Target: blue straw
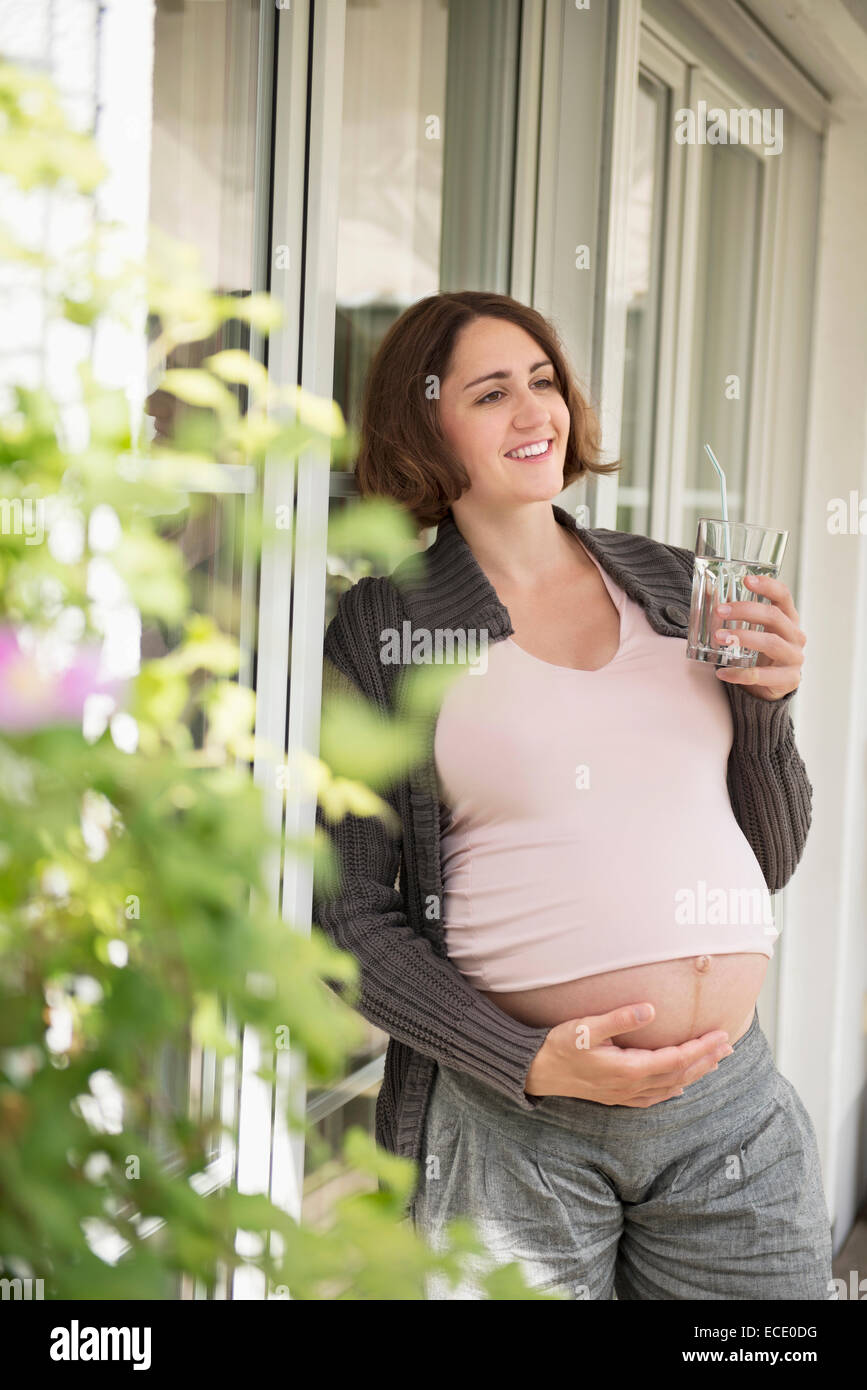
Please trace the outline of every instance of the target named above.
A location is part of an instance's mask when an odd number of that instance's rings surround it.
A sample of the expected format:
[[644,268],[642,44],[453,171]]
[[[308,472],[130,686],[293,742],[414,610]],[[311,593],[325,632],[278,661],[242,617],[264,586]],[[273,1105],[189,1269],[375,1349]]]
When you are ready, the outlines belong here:
[[721,467],[709,445],[705,443],[704,448],[717,472],[720,481],[722,517],[725,524],[724,531],[725,558],[728,563],[731,559],[727,505],[726,484],[725,475]]

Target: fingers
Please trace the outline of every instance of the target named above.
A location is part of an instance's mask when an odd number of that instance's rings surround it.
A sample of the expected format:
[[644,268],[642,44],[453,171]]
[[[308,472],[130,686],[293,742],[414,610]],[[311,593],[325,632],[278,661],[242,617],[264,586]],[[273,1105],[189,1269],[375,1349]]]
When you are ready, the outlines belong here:
[[806,645],[806,636],[802,632],[797,622],[781,609],[775,605],[752,600],[742,600],[723,605],[718,605],[714,611],[714,618],[719,620],[720,624],[724,621],[741,621],[759,625],[778,634],[786,640],[798,646]]
[[692,1084],[710,1071],[716,1069],[721,1061],[727,1056],[732,1054],[733,1050],[728,1044],[715,1050],[710,1057],[696,1063],[689,1067],[683,1075],[681,1083],[684,1087]]
[[663,1100],[682,1096],[689,1085],[693,1084],[710,1071],[718,1069],[719,1061],[709,1061],[708,1063],[696,1068],[682,1078],[680,1084],[644,1091],[630,1100],[624,1100],[617,1103],[633,1107],[644,1107],[656,1104]]
[[717,1060],[717,1055],[729,1046],[728,1034],[723,1029],[717,1029],[682,1044],[652,1050],[650,1065],[643,1068],[648,1084],[657,1087],[681,1084],[680,1080],[687,1072],[704,1063],[711,1065]]
[[646,1000],[633,1005],[623,1006],[603,1015],[583,1017],[575,1020],[576,1045],[585,1048],[592,1048],[603,1044],[614,1036],[645,1026],[655,1015],[655,1007]]
[[752,667],[743,668],[729,667],[717,667],[715,673],[720,682],[751,687],[759,687],[775,692],[777,697],[787,694],[799,686],[803,673],[800,667],[788,667],[757,665]]
[[792,621],[795,627],[799,627],[799,617],[794,605],[793,597],[789,589],[781,580],[768,576],[750,576],[744,581],[752,589],[766,597]]
[[620,1103],[631,1108],[648,1108],[653,1105],[657,1104],[661,1101],[679,1096],[683,1094],[683,1088],[665,1090],[664,1091],[648,1093],[643,1098],[637,1098],[631,1101],[624,1101]]
[[[800,620],[789,590],[781,581],[765,576],[750,576],[746,582],[769,602],[738,601],[715,606],[714,619],[721,625],[714,633],[720,645],[736,639],[745,649],[758,653],[755,665],[744,668],[721,666],[715,671],[719,682],[755,688],[755,693],[761,698],[770,700],[777,699],[797,689],[801,681],[806,637],[800,627]],[[731,620],[759,624],[764,630],[760,632],[753,629],[724,629],[722,623]]]
[[720,1062],[734,1051],[728,1043],[718,1045],[711,1053],[694,1062],[678,1077],[674,1077],[667,1086],[649,1088],[641,1092],[631,1100],[622,1102],[627,1105],[641,1107],[658,1103],[662,1100],[671,1098],[684,1094],[685,1089],[711,1071],[717,1069]]
[[591,1050],[601,1067],[597,1077],[598,1099],[604,1104],[644,1107],[681,1094],[686,1087],[717,1067],[719,1060],[731,1050],[726,1030],[716,1029],[682,1044],[653,1049],[612,1046],[610,1037],[635,1028],[647,1021],[634,1017],[638,1006],[630,1005],[607,1014],[574,1020],[568,1026],[575,1031],[577,1046]]
[[713,632],[717,640],[723,644],[732,643],[734,639],[741,645],[751,650],[755,649],[777,663],[798,660],[802,662],[802,645],[791,639],[772,631],[759,632],[753,629],[727,629],[719,628]]
[[766,576],[750,576],[745,582],[768,602],[756,600],[742,600],[716,606],[715,611],[721,618],[756,623],[770,629],[784,640],[801,649],[806,645],[806,636],[801,629],[799,616],[788,588],[782,581]]

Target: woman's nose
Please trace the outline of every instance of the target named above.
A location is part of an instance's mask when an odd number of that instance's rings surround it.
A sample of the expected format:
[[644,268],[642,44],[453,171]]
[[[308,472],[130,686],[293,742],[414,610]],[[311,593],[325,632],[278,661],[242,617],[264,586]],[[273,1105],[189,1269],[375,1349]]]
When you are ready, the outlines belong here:
[[517,406],[513,419],[516,429],[524,429],[539,425],[547,424],[550,419],[550,410],[540,401],[529,397]]

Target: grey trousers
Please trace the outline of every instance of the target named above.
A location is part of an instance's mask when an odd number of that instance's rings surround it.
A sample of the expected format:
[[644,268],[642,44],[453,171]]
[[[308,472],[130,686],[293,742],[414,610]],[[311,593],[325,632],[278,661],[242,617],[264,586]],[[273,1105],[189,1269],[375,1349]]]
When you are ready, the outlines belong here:
[[565,1298],[612,1300],[826,1300],[833,1289],[831,1231],[813,1125],[792,1084],[777,1069],[756,1012],[749,1030],[735,1043],[733,1053],[680,1095],[646,1108],[612,1106],[570,1097],[547,1096],[532,1113],[460,1070],[438,1066],[425,1124],[421,1180],[409,1212],[412,1224],[434,1249],[442,1250],[445,1223],[458,1216],[474,1221],[489,1255],[470,1264],[467,1281],[454,1288],[440,1274],[429,1278],[425,1295],[433,1300],[486,1298],[473,1276],[517,1260],[530,1287]]

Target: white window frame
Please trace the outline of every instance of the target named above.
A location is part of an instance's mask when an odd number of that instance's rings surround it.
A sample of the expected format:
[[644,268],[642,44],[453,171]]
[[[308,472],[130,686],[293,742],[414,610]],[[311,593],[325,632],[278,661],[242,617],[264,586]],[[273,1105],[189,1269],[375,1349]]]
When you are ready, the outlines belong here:
[[[299,384],[312,393],[330,397],[333,353],[337,204],[343,68],[344,0],[317,6],[314,24],[308,0],[278,10],[261,0],[274,17],[277,55],[274,73],[273,188],[271,195],[271,293],[283,309],[283,325],[269,340],[268,372],[276,387]],[[315,799],[286,794],[276,776],[283,753],[291,760],[296,749],[318,749],[328,501],[329,461],[314,447],[293,460],[268,456],[264,466],[262,501],[264,522],[273,527],[279,507],[292,523],[262,547],[259,590],[256,736],[263,748],[254,761],[254,781],[262,789],[268,826],[293,838],[314,831]],[[276,1084],[256,1075],[264,1060],[256,1035],[246,1032],[236,1096],[227,1094],[225,1110],[237,1114],[237,1187],[244,1193],[264,1193],[296,1219],[300,1220],[304,1169],[304,1135],[287,1127],[284,1116],[290,1096],[296,1113],[306,1113],[305,1059],[294,1046],[275,1052]],[[264,887],[291,929],[310,934],[313,867],[274,853],[267,864]],[[254,1269],[235,1271],[229,1298],[260,1299],[270,1296],[263,1277]],[[308,127],[308,57],[312,104]],[[271,103],[263,91],[263,107],[270,116]],[[237,1249],[245,1249],[243,1232],[238,1234]],[[293,694],[289,702],[290,662]],[[303,348],[299,326],[303,312]]]
[[[682,545],[681,518],[687,499],[686,490],[689,408],[695,387],[694,331],[696,326],[695,269],[698,252],[698,222],[703,180],[710,175],[709,159],[713,157],[713,146],[693,144],[673,148],[683,152],[683,258],[679,290],[677,346],[675,374],[678,390],[673,394],[672,424],[664,538]],[[773,261],[780,234],[777,216],[782,159],[765,157],[748,145],[743,147],[752,158],[764,161],[760,208],[760,230],[756,269],[758,292],[752,349],[747,453],[742,516],[761,521],[761,514],[755,510],[760,485],[756,476],[770,381],[768,361],[769,330],[768,309]],[[701,68],[689,68],[687,107],[696,111],[698,101],[727,110],[756,105],[747,95],[717,80]],[[708,506],[714,496],[714,474],[708,469]]]
[[[665,186],[661,188],[663,251],[661,261],[662,290],[659,301],[658,326],[658,358],[653,450],[654,462],[650,503],[650,535],[665,541],[669,535],[668,507],[671,488],[671,464],[673,441],[673,421],[679,328],[679,307],[682,278],[691,274],[692,265],[683,265],[681,251],[685,241],[694,257],[695,237],[686,237],[682,214],[687,160],[675,157],[675,147],[671,141],[667,152]],[[689,68],[687,64],[646,28],[642,26],[639,51],[640,67],[649,77],[662,83],[668,89],[671,111],[688,105]]]
[[[789,531],[796,529],[797,501],[793,503],[791,460],[804,454],[803,432],[792,411],[790,391],[795,382],[796,399],[806,401],[810,365],[803,346],[810,322],[813,294],[812,240],[819,196],[817,143],[831,119],[828,99],[788,58],[779,46],[738,5],[722,0],[713,7],[690,0],[646,0],[642,7],[641,62],[681,92],[686,89],[682,105],[694,108],[699,98],[726,108],[783,106],[786,158],[756,154],[764,163],[756,314],[743,514],[759,521],[790,517]],[[673,294],[677,294],[677,324],[673,371],[664,397],[660,390],[657,428],[655,489],[665,494],[653,500],[651,535],[679,544],[686,464],[689,387],[694,309],[691,294],[694,283],[698,208],[708,146],[673,145],[672,178],[679,178],[679,187],[670,186],[671,208],[666,211],[666,247],[679,235],[677,277],[666,255],[664,292],[663,336],[671,319]],[[787,581],[794,590],[800,560],[796,536],[791,535],[787,557]],[[666,347],[661,348],[660,374],[670,371]],[[680,234],[668,221],[673,214],[681,219]],[[666,438],[666,412],[671,420],[671,435]],[[811,218],[805,227],[804,208]]]

